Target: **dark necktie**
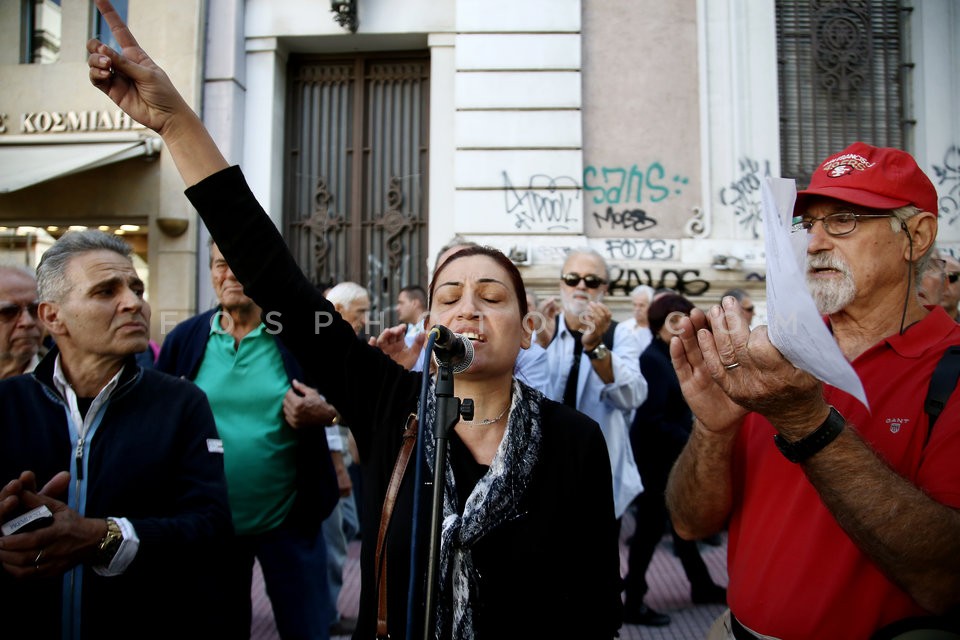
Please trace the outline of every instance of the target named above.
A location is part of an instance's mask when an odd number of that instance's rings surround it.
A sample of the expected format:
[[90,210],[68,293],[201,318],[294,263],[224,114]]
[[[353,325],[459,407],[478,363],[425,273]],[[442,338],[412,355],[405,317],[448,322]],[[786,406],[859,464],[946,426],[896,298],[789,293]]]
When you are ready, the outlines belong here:
[[563,403],[568,406],[576,408],[578,375],[583,348],[582,341],[582,333],[578,331],[571,331],[570,333],[574,340],[573,362],[570,371],[566,384],[563,396]]

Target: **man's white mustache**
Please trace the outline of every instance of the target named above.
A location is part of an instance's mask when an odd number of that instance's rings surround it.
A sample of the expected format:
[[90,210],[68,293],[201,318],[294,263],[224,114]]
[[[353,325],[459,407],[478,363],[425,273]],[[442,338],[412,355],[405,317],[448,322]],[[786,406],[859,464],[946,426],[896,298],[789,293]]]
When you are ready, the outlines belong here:
[[850,275],[848,265],[841,259],[831,255],[818,254],[808,258],[807,263],[809,269],[832,269],[840,272],[845,275]]

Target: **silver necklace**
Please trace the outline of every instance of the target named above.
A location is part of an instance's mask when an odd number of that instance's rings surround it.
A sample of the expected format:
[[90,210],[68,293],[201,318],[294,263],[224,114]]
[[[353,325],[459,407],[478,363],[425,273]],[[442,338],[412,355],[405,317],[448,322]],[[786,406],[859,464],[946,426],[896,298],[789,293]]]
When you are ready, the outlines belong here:
[[493,424],[500,421],[510,407],[510,402],[504,409],[496,418],[489,419],[485,419],[478,422],[474,422],[468,423],[468,426],[474,427],[478,427]]

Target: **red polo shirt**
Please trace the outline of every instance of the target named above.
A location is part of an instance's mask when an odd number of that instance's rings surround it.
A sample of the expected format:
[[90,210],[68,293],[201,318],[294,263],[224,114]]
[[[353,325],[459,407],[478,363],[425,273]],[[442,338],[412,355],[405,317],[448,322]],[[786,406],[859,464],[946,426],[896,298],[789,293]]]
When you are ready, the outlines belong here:
[[[891,582],[851,541],[825,507],[800,466],[787,461],[773,443],[774,427],[757,414],[750,414],[739,435],[734,462],[734,503],[729,535],[728,568],[730,578],[728,601],[736,618],[754,631],[785,639],[834,638],[867,638],[878,628],[904,617],[927,614],[903,591]],[[827,385],[826,398],[896,472],[940,502],[960,509],[960,403],[955,392],[937,422],[927,445],[928,419],[923,406],[932,373],[946,347],[960,343],[960,326],[937,306],[924,320],[870,348],[852,363],[864,386],[870,406],[869,413],[854,397]]]

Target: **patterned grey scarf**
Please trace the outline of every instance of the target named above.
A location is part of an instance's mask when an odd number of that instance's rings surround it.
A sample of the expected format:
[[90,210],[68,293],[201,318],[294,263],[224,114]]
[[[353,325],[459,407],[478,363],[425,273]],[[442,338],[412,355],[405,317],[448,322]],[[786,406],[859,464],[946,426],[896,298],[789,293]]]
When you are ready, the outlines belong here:
[[[477,613],[477,576],[472,557],[472,547],[497,526],[519,516],[518,509],[529,483],[540,452],[541,436],[540,404],[543,397],[540,392],[514,379],[512,403],[504,436],[487,472],[473,489],[464,507],[462,516],[458,516],[456,487],[449,456],[446,463],[442,522],[441,527],[438,595],[435,635],[436,639],[471,640],[475,637],[475,620]],[[421,433],[433,434],[433,417],[435,413],[435,393],[429,393],[425,414],[426,428]],[[424,438],[426,461],[432,478],[435,461],[434,437]]]

